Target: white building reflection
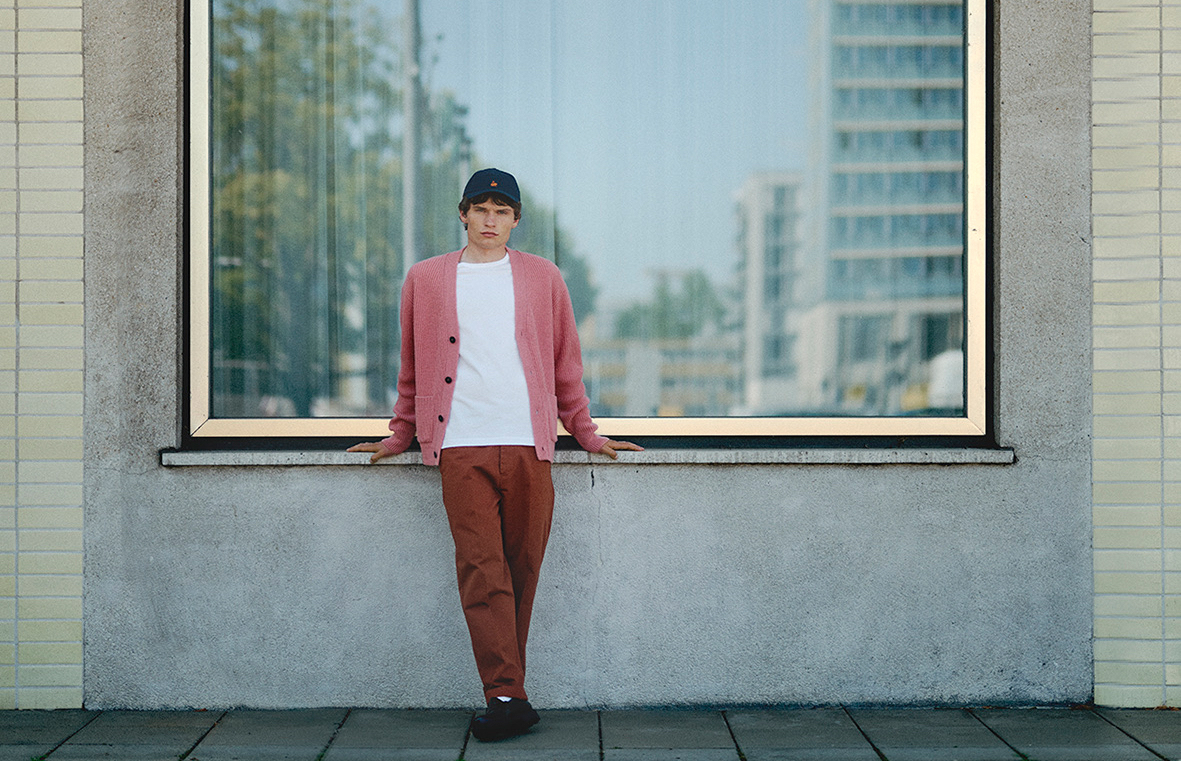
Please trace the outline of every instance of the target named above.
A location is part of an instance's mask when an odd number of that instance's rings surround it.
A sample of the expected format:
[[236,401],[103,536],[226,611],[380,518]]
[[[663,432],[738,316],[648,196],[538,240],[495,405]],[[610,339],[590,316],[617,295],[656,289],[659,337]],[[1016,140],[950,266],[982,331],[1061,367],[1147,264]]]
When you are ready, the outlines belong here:
[[938,0],[812,0],[811,140],[807,171],[755,171],[734,194],[736,278],[728,292],[730,319],[713,330],[672,340],[665,336],[585,341],[589,383],[597,415],[858,415],[963,414],[964,269],[963,4]]

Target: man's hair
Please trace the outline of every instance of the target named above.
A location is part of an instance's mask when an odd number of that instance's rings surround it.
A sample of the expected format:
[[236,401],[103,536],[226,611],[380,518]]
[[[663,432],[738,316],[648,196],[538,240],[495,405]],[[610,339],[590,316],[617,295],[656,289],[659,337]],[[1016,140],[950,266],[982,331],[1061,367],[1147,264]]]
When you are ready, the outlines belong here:
[[472,206],[490,201],[499,206],[507,206],[513,209],[515,219],[520,219],[522,210],[522,204],[511,200],[499,193],[493,192],[488,192],[469,198],[465,198],[460,201],[458,208],[460,213],[466,215]]

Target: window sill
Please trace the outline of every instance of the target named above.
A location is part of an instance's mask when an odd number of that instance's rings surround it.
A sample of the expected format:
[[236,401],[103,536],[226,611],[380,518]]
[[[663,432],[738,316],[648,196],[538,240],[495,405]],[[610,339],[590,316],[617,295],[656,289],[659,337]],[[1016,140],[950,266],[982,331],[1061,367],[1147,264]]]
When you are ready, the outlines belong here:
[[[936,448],[905,449],[800,448],[796,449],[654,449],[642,452],[623,452],[617,460],[580,451],[558,451],[554,464],[637,465],[992,465],[1009,465],[1017,461],[1013,449]],[[367,454],[311,450],[297,451],[269,451],[217,450],[213,451],[166,451],[161,453],[161,463],[167,467],[206,466],[327,466],[368,464]],[[419,452],[408,452],[383,460],[380,465],[422,465]]]

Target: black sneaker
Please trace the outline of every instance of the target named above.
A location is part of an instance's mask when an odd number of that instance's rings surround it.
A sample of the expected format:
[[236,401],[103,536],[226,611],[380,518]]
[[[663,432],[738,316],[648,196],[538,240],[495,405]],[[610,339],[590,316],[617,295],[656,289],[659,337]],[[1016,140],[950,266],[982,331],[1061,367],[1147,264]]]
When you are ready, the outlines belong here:
[[483,715],[474,717],[471,723],[471,732],[479,740],[486,742],[500,740],[523,734],[531,727],[539,722],[540,717],[527,700],[513,698],[506,702],[494,697],[488,704],[488,709]]

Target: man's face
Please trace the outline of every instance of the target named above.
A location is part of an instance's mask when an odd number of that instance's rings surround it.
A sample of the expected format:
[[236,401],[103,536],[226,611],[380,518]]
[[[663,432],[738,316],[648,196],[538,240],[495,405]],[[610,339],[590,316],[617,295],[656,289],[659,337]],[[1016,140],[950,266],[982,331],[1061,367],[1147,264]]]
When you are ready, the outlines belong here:
[[461,220],[467,225],[467,233],[469,245],[487,251],[496,251],[506,246],[511,232],[517,225],[519,221],[515,216],[513,209],[506,205],[499,205],[490,199],[481,203],[472,205],[466,214],[460,213]]

